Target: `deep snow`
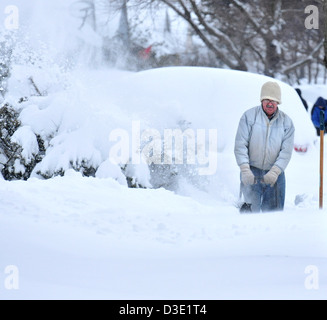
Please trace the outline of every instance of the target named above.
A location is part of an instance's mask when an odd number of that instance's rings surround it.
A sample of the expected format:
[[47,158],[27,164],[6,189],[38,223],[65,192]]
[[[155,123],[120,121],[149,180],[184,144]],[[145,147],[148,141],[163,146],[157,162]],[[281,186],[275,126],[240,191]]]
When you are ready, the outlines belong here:
[[[1,181],[1,265],[4,284],[0,291],[2,299],[325,299],[327,295],[326,225],[327,221],[326,210],[318,210],[319,172],[319,142],[312,132],[312,124],[290,87],[283,84],[283,109],[301,123],[300,130],[309,134],[302,139],[298,134],[298,143],[310,145],[306,154],[294,152],[287,171],[286,211],[266,214],[240,215],[236,206],[238,200],[239,170],[235,162],[232,147],[239,115],[253,102],[242,98],[243,104],[233,102],[232,92],[246,85],[253,86],[247,96],[254,100],[258,99],[258,92],[264,77],[230,71],[192,68],[169,68],[136,74],[114,72],[115,88],[104,79],[112,76],[109,71],[85,73],[87,79],[92,78],[92,99],[86,99],[82,107],[89,112],[92,106],[95,115],[100,114],[103,122],[83,126],[87,118],[73,117],[74,99],[69,106],[65,97],[74,96],[69,90],[54,93],[47,98],[58,103],[41,105],[40,111],[34,106],[27,106],[22,116],[34,131],[46,129],[52,114],[49,110],[55,106],[62,112],[62,144],[78,142],[85,137],[85,131],[93,143],[90,147],[106,146],[107,155],[110,148],[105,142],[114,126],[122,119],[120,128],[128,128],[132,119],[142,119],[147,125],[160,130],[183,114],[194,128],[214,128],[215,118],[218,127],[228,122],[226,131],[222,130],[224,139],[218,151],[218,164],[216,175],[209,175],[205,188],[199,188],[186,179],[181,179],[177,190],[153,189],[131,189],[111,178],[87,178],[68,168],[65,176],[44,180],[34,177],[26,181]],[[8,282],[16,273],[5,268],[12,265],[18,269],[18,289],[8,289]],[[160,79],[166,81],[168,73],[182,88],[159,83]],[[120,95],[127,85],[136,86],[129,96]],[[80,76],[75,84],[83,96],[83,81]],[[44,113],[45,117],[29,117],[29,111]],[[116,109],[103,109],[102,101],[110,106],[115,105]],[[302,203],[294,204],[296,195],[301,195]],[[192,77],[198,80],[188,92]],[[217,107],[225,108],[219,111],[224,118],[215,114]],[[72,122],[82,135],[74,134]],[[53,151],[57,160],[64,154]],[[150,106],[159,116],[147,111]],[[112,104],[102,97],[112,97]],[[197,86],[208,91],[192,90]],[[117,122],[110,127],[111,118]],[[140,103],[131,105],[131,99]],[[107,136],[101,136],[105,127]],[[213,83],[208,89],[206,81]],[[141,81],[153,83],[152,87]],[[225,81],[226,86],[218,90]],[[199,107],[201,101],[207,102]],[[147,96],[142,90],[148,90]]]
[[[230,205],[219,203],[209,205],[162,190],[127,189],[110,180],[82,178],[70,173],[67,177],[46,181],[34,180],[27,182],[1,183],[1,218],[2,268],[8,265],[16,265],[19,271],[19,290],[0,289],[3,299],[326,299],[326,275],[325,236],[326,214],[316,209],[289,209],[282,213],[250,215],[241,215]],[[306,279],[312,272],[309,266],[314,266],[319,272],[318,289],[306,287]],[[11,274],[3,274],[4,279]]]
[[[0,181],[0,299],[327,299],[326,209],[318,210],[319,174],[319,141],[310,120],[294,90],[281,82],[283,92],[281,109],[290,115],[296,127],[296,145],[309,147],[307,153],[294,153],[286,172],[287,185],[285,211],[264,214],[242,215],[238,212],[239,172],[233,153],[233,143],[239,118],[246,109],[258,104],[260,87],[268,78],[248,73],[206,68],[168,68],[135,73],[107,69],[91,70],[85,66],[91,55],[89,48],[101,45],[100,40],[89,30],[78,32],[79,23],[70,16],[70,7],[74,0],[39,1],[3,0],[2,5],[17,4],[20,15],[20,30],[26,30],[35,36],[26,39],[28,46],[21,44],[16,55],[35,50],[44,58],[34,64],[25,64],[23,56],[13,68],[6,99],[20,109],[23,126],[14,137],[24,145],[26,158],[36,149],[33,133],[39,133],[51,147],[37,169],[49,173],[64,168],[66,176],[43,180],[35,171],[28,181]],[[108,163],[109,154],[116,142],[108,139],[116,128],[132,139],[132,125],[136,120],[142,130],[155,129],[162,135],[165,128],[205,129],[207,139],[210,129],[217,130],[217,149],[213,149],[211,156],[217,163],[216,171],[209,176],[189,175],[189,171],[180,171],[181,177],[173,189],[128,189],[118,166]],[[88,158],[98,168],[96,178],[88,178],[70,169],[70,162]],[[304,96],[311,105],[317,95],[324,95],[327,86],[302,85]],[[129,171],[144,185],[151,183],[148,169],[144,166],[130,166]],[[36,97],[28,79],[31,75],[45,97]],[[61,66],[66,57],[76,59],[76,69]],[[29,101],[18,106],[17,101],[24,96],[30,97]],[[79,47],[81,40],[86,41],[90,46]],[[196,169],[206,166],[197,164]]]

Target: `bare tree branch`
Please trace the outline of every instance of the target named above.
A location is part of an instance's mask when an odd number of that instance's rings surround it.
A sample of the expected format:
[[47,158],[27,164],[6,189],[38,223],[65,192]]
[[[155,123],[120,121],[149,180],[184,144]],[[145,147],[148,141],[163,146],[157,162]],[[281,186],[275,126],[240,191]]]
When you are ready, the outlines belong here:
[[[222,52],[216,47],[213,43],[196,24],[191,17],[191,13],[183,2],[182,0],[175,1],[179,3],[180,3],[184,11],[185,12],[183,12],[170,1],[168,0],[160,0],[167,5],[188,22],[195,32],[197,34],[210,50],[214,52],[215,56],[219,59],[225,64],[232,69],[245,70],[246,70],[246,67],[242,60],[241,62],[242,62],[241,66],[240,64],[236,64],[232,61]],[[206,31],[210,33],[206,28],[205,29]]]
[[230,54],[237,60],[239,67],[239,69],[246,70],[246,66],[241,58],[239,50],[236,47],[233,42],[227,35],[216,28],[215,30],[207,24],[199,10],[199,9],[194,0],[190,0],[190,2],[195,13],[200,23],[205,29],[208,33],[221,40],[226,46],[229,51]]
[[324,42],[324,40],[322,40],[313,50],[308,56],[297,62],[283,69],[283,73],[287,73],[286,74],[302,66],[315,59],[319,52],[323,46]]
[[251,11],[245,6],[247,5],[243,3],[238,0],[231,0],[232,3],[246,16],[248,20],[252,25],[253,26],[255,31],[263,37],[265,37],[267,34],[267,30],[261,27],[263,26],[257,22],[250,13],[249,11]]
[[33,76],[29,77],[29,80],[37,93],[39,96],[42,96],[42,94],[37,86],[34,81],[33,77],[31,77]]

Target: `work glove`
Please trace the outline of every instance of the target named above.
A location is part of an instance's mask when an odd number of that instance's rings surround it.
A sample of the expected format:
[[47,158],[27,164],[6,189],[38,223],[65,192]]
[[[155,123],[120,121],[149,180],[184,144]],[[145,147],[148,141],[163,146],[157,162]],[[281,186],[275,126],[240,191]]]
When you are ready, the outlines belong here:
[[250,168],[249,164],[243,164],[240,166],[241,172],[241,180],[244,185],[250,185],[254,184],[255,178],[255,177]]
[[273,187],[277,180],[279,175],[280,175],[281,171],[282,170],[278,167],[274,165],[263,177],[263,179],[264,183]]

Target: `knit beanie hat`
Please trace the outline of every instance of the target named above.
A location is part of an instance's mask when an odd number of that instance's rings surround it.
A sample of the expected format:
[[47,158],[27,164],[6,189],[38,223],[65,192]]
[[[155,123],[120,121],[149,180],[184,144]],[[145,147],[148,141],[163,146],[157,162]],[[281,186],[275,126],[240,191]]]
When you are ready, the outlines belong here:
[[280,104],[281,104],[281,89],[277,82],[269,81],[265,83],[264,83],[261,89],[261,96],[260,101],[265,100],[263,99],[268,99],[276,101]]

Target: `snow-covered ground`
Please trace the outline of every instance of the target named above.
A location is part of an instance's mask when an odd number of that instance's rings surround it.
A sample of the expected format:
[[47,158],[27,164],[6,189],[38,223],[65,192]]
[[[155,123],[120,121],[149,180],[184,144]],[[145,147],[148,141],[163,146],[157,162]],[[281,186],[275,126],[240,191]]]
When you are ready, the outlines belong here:
[[[218,202],[207,204],[163,190],[128,189],[111,180],[100,180],[92,178],[83,178],[70,172],[66,177],[45,181],[36,180],[1,184],[1,257],[2,271],[11,264],[18,268],[18,289],[8,290],[12,286],[2,287],[0,292],[3,299],[326,299],[326,213],[318,210],[313,204],[310,209],[300,208],[288,209],[282,213],[242,215],[230,204]],[[15,280],[16,270],[1,274],[5,282],[7,278]]]
[[[234,138],[239,119],[245,110],[258,104],[261,85],[270,78],[249,73],[206,68],[166,68],[135,73],[106,69],[91,70],[81,63],[74,69],[62,68],[61,52],[74,52],[77,37],[76,24],[66,10],[74,1],[26,1],[16,0],[21,19],[21,28],[28,27],[35,38],[29,39],[31,48],[37,48],[43,59],[35,64],[16,63],[13,67],[6,100],[12,103],[20,113],[22,125],[14,138],[23,145],[27,159],[37,147],[34,134],[38,134],[46,141],[47,153],[27,181],[0,181],[0,299],[243,299],[327,299],[327,220],[326,209],[319,210],[319,143],[309,116],[293,88],[282,82],[282,110],[291,116],[296,128],[295,145],[308,148],[306,153],[295,152],[286,171],[286,202],[284,212],[240,215],[237,206],[239,191],[239,171],[233,153]],[[141,132],[145,131],[161,143],[166,129],[176,129],[207,138],[198,144],[207,152],[204,158],[196,158],[196,164],[176,167],[177,178],[169,188],[129,188],[118,165],[110,163],[110,159],[125,164],[137,153],[139,139],[144,138],[143,145],[150,145]],[[130,163],[127,170],[140,184],[148,186],[155,181],[147,165]],[[96,177],[85,177],[70,168],[86,158],[97,170]],[[326,86],[303,86],[304,97],[312,104],[317,96],[326,94]],[[31,76],[44,96],[38,97],[28,80]],[[43,180],[39,173],[51,175],[61,170],[66,174]],[[17,105],[18,98],[29,96],[28,101]],[[13,3],[4,0],[4,6]],[[21,47],[18,53],[25,54]]]
[[[162,128],[173,128],[178,120],[187,120],[191,129],[218,129],[217,171],[206,177],[205,187],[182,176],[176,190],[154,189],[132,189],[110,177],[86,177],[66,167],[65,176],[45,180],[35,177],[25,181],[1,181],[0,186],[1,245],[0,266],[4,285],[0,289],[2,299],[294,299],[323,299],[327,298],[326,211],[318,209],[319,179],[319,145],[310,121],[294,90],[283,83],[283,110],[293,117],[297,132],[297,143],[310,146],[305,154],[294,152],[286,173],[287,181],[286,208],[284,212],[249,215],[241,215],[235,205],[238,201],[239,171],[233,156],[233,141],[240,114],[259,100],[259,90],[266,77],[231,71],[201,68],[168,68],[133,74],[107,70],[80,73],[71,87],[27,103],[21,117],[35,133],[48,129],[49,119],[59,112],[61,120],[57,138],[60,142],[44,159],[52,159],[40,165],[59,163],[69,156],[83,154],[87,148],[73,149],[69,147],[87,138],[91,142],[87,145],[99,153],[99,162],[106,161],[112,145],[106,142],[115,125],[131,134],[132,121],[138,121],[161,132]],[[296,205],[295,200],[298,195],[302,201]],[[81,113],[74,113],[78,105]]]

